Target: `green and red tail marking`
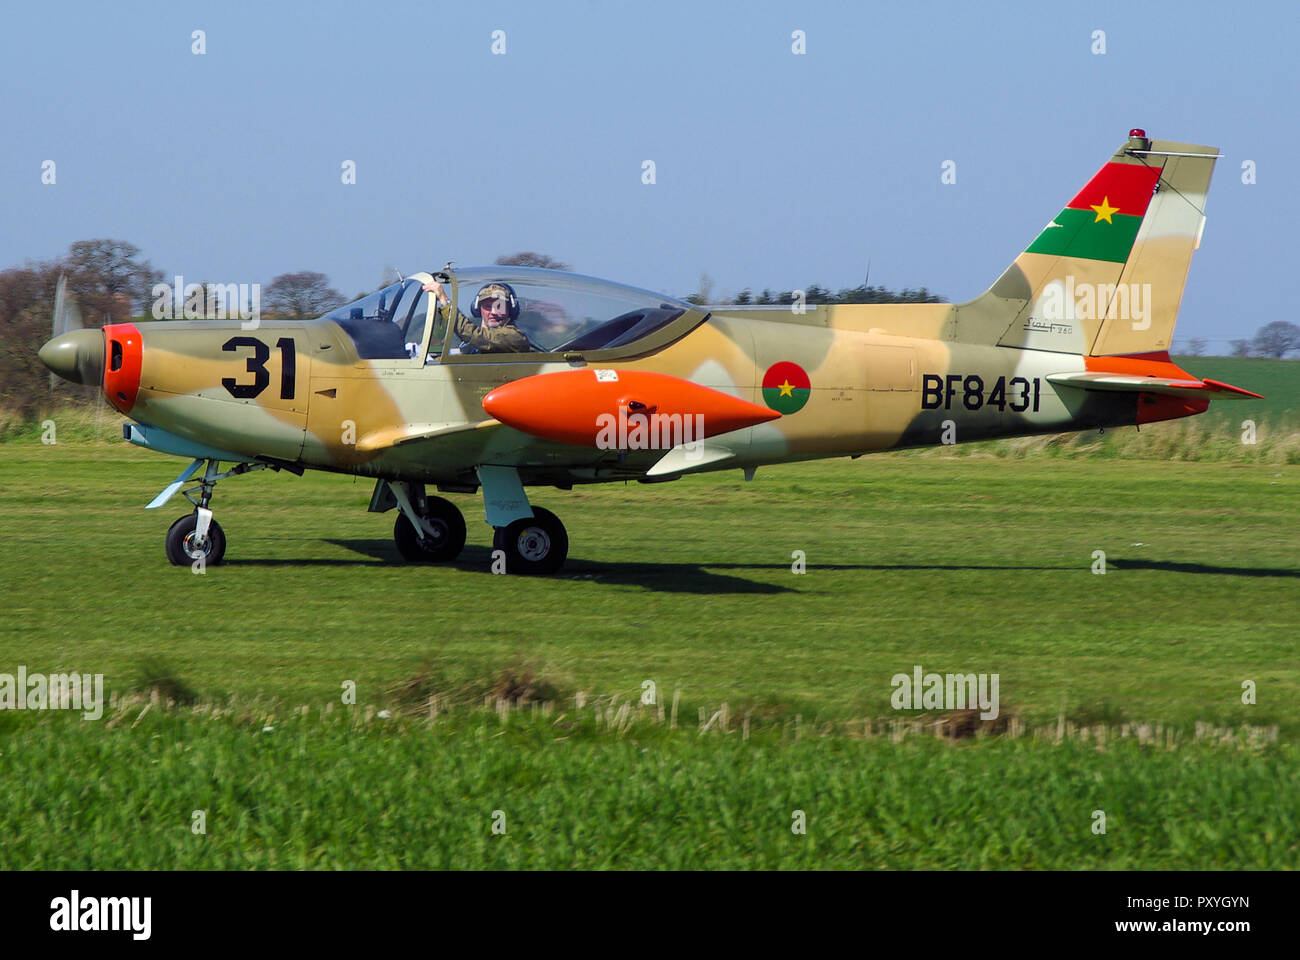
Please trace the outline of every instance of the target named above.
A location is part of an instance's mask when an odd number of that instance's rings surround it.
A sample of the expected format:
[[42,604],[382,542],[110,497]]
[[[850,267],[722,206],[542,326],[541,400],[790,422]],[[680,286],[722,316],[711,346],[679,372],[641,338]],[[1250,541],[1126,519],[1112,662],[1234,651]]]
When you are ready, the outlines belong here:
[[783,414],[789,414],[799,411],[807,402],[810,395],[810,380],[803,368],[793,362],[783,361],[772,365],[766,372],[762,381],[763,399],[767,406]]
[[1160,175],[1160,168],[1108,161],[1028,248],[1026,252],[1122,263],[1126,261]]

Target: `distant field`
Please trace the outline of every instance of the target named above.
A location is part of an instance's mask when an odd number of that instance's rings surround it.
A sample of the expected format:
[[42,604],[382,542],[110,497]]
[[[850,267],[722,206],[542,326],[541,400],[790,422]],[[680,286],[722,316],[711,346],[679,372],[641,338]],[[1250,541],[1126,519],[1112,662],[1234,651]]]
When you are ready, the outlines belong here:
[[1185,370],[1197,376],[1225,382],[1264,395],[1264,400],[1232,401],[1213,402],[1210,410],[1197,419],[1233,421],[1233,425],[1250,415],[1256,419],[1300,421],[1300,360],[1282,360],[1251,358],[1177,356],[1172,359]]
[[[370,484],[340,476],[260,473],[222,483],[214,507],[229,536],[228,563],[200,575],[166,565],[161,537],[185,504],[142,510],[182,463],[120,444],[12,442],[0,446],[0,569],[8,614],[0,624],[0,670],[103,672],[110,690],[192,691],[199,709],[128,706],[96,723],[51,713],[0,714],[0,866],[714,866],[1299,867],[1295,804],[1300,713],[1299,467],[1255,462],[1187,463],[1111,459],[999,458],[971,447],[949,456],[890,455],[762,469],[749,485],[734,474],[536,494],[568,523],[574,546],[561,578],[492,577],[479,500],[457,496],[470,522],[470,547],[449,569],[393,564],[392,515],[366,514]],[[893,743],[890,678],[919,664],[927,671],[998,673],[1002,709],[1029,733],[949,744],[918,734]],[[654,721],[595,726],[594,715],[636,699],[650,679],[663,706],[678,698],[679,729]],[[484,700],[524,685],[555,702],[548,716],[483,709]],[[1258,737],[1248,748],[1197,739],[1198,722]],[[1078,725],[1111,731],[1105,749],[1070,737]],[[208,837],[188,833],[193,809],[209,809]],[[508,839],[487,832],[493,809],[507,811]],[[1161,725],[1160,746],[1135,743],[1141,724]],[[790,834],[791,810],[808,813],[808,836]],[[1059,725],[1068,732],[1062,745],[1029,735]],[[1089,830],[1094,809],[1110,818],[1106,837]],[[807,574],[791,573],[793,551],[805,551]],[[226,704],[233,715],[211,720],[204,704]],[[340,702],[344,682],[356,683],[356,707]],[[1241,703],[1243,681],[1257,685],[1257,704]],[[1107,574],[1092,574],[1095,550],[1106,551]],[[432,694],[440,716],[422,720]]]

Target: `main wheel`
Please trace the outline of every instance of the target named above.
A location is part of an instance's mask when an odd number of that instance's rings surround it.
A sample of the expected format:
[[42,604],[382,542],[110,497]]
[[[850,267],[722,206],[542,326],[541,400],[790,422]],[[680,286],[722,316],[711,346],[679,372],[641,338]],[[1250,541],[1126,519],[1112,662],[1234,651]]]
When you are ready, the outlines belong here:
[[564,526],[554,514],[542,508],[533,507],[534,517],[517,520],[502,528],[496,528],[493,548],[505,551],[507,573],[542,575],[554,573],[561,567],[567,557],[568,539]]
[[198,519],[196,513],[190,513],[179,518],[170,526],[165,539],[166,552],[170,563],[180,566],[190,566],[196,560],[203,556],[205,566],[219,564],[223,559],[226,547],[226,538],[221,527],[214,517],[209,524],[206,541],[201,545],[195,545],[195,535]]
[[463,516],[457,507],[448,500],[438,497],[427,497],[426,501],[428,508],[427,520],[433,529],[431,534],[422,536],[403,512],[399,511],[394,527],[394,541],[400,553],[406,561],[414,563],[437,563],[451,561],[459,555],[464,546],[466,538],[466,526]]

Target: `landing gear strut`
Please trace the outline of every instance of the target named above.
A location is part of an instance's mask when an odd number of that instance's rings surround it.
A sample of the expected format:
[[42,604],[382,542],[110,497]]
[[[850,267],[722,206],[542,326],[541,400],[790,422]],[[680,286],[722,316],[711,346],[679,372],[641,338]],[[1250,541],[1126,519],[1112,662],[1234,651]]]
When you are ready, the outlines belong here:
[[494,572],[498,572],[496,550],[504,554],[505,572],[513,574],[544,575],[555,573],[566,560],[568,549],[568,535],[561,521],[550,511],[530,505],[516,467],[483,464],[476,467],[483,494],[486,521],[494,530]]
[[556,572],[567,558],[568,544],[567,532],[558,517],[546,509],[533,506],[533,517],[513,520],[507,526],[494,528],[494,550],[502,550],[505,554],[507,572],[514,574],[546,575]]
[[467,533],[464,517],[456,506],[444,498],[427,496],[422,483],[389,482],[389,486],[400,509],[394,526],[394,541],[403,558],[410,563],[442,563],[454,560],[463,549]]
[[[201,559],[205,565],[217,565],[224,559],[226,540],[224,532],[213,516],[210,504],[216,483],[227,477],[266,468],[268,464],[239,463],[224,473],[219,473],[218,461],[209,459],[199,486],[182,492],[195,506],[194,512],[178,518],[170,527],[165,537],[165,548],[168,559],[173,565],[188,566]],[[170,499],[197,470],[204,461],[196,459],[185,472],[150,504],[148,508],[156,508]],[[199,496],[197,501],[193,495],[197,489]]]

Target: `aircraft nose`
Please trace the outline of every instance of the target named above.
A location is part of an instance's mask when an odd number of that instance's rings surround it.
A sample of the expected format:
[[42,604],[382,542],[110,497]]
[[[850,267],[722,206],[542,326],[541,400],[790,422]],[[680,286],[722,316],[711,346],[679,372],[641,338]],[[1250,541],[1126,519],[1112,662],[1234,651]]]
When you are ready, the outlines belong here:
[[104,369],[104,335],[100,329],[83,329],[67,332],[50,340],[41,347],[38,353],[39,359],[48,369],[70,382],[95,386],[102,382]]

